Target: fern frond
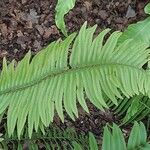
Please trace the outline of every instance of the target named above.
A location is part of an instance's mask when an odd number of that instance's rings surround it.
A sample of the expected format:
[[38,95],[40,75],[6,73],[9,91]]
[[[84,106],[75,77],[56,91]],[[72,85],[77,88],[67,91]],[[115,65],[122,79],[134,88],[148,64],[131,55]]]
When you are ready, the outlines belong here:
[[43,149],[47,150],[56,149],[73,149],[73,145],[72,143],[73,141],[81,145],[86,145],[83,147],[88,148],[88,137],[82,134],[80,134],[76,133],[73,129],[66,129],[66,130],[58,128],[59,127],[52,127],[48,128],[45,130],[45,134],[43,136],[43,133],[39,131],[35,133],[34,132],[32,136],[29,140],[28,134],[26,131],[25,134],[20,137],[20,140],[18,140],[16,131],[10,139],[7,133],[6,134],[2,136],[3,140],[2,143],[0,140],[0,149],[6,149],[4,150],[11,149],[15,149],[13,150],[20,149],[18,150],[29,149],[34,150]]
[[150,15],[150,3],[148,3],[145,8],[145,10],[144,8],[145,13]]
[[126,143],[122,133],[118,126],[114,124],[112,130],[112,134],[109,130],[108,127],[105,127],[104,132],[103,141],[103,145],[102,150],[117,150],[115,149],[124,150],[138,149],[142,150],[143,149],[148,150],[150,149],[150,145],[148,141],[147,143],[147,135],[145,127],[143,123],[139,123],[135,122],[129,137],[127,144]]
[[58,28],[61,29],[62,33],[66,36],[67,36],[67,31],[64,19],[64,17],[75,5],[76,0],[58,0],[55,10],[56,10],[55,21]]
[[[150,98],[149,100],[150,95],[150,91],[149,87],[150,83],[149,76],[150,78],[150,72],[149,67],[146,71],[145,69],[145,77],[142,79],[141,79],[143,83],[143,86],[140,88],[143,89],[143,94],[132,96],[134,97],[129,98],[125,97],[122,99],[118,99],[118,106],[114,106],[111,101],[110,103],[109,101],[109,106],[111,107],[115,114],[119,115],[123,120],[122,124],[126,124],[132,122],[136,120],[136,121],[140,121],[146,117],[149,116],[150,110]],[[148,62],[149,64],[149,59]]]
[[104,97],[110,98],[112,102],[117,105],[117,98],[122,98],[122,93],[127,97],[129,97],[141,93],[145,94],[148,89],[143,88],[144,86],[146,75],[142,67],[147,61],[149,51],[147,44],[143,43],[139,43],[131,45],[132,40],[127,40],[117,47],[118,40],[122,33],[120,32],[114,32],[107,40],[105,44],[103,44],[105,35],[109,32],[109,28],[101,32],[96,38],[92,38],[96,28],[96,26],[87,29],[85,22],[74,42],[71,50],[69,50],[72,42],[74,39],[76,34],[72,34],[62,42],[54,42],[40,52],[31,60],[31,56],[30,52],[26,55],[22,61],[21,60],[15,68],[14,66],[14,62],[8,65],[5,58],[3,62],[3,69],[0,76],[0,114],[1,114],[8,109],[7,114],[7,126],[9,135],[12,135],[17,125],[18,138],[22,134],[26,121],[28,122],[28,130],[30,138],[34,129],[37,130],[36,131],[44,126],[48,126],[53,120],[55,109],[62,121],[64,121],[64,109],[73,120],[78,116],[77,101],[88,113],[88,108],[86,104],[84,92],[93,104],[100,109],[109,108]]
[[134,149],[145,150],[149,150],[150,148],[150,144],[147,140],[147,135],[145,127],[143,123],[139,123],[135,122],[133,127],[132,128],[130,135],[127,142],[126,143],[127,136],[125,139],[124,133],[122,133],[121,129],[115,124],[114,123],[110,130],[110,126],[105,126],[103,136],[102,138],[103,140],[102,144],[98,144],[98,140],[94,137],[94,134],[89,132],[89,136],[84,135],[82,134],[78,134],[73,130],[63,130],[56,128],[52,127],[51,129],[47,129],[44,136],[41,132],[34,133],[31,139],[28,138],[27,133],[18,140],[17,135],[17,134],[10,138],[6,135],[1,138],[5,139],[0,143],[1,145],[0,149],[1,148],[6,150],[9,149],[20,149],[18,150],[29,149],[34,150],[43,149],[47,150],[54,149],[60,149],[83,150],[87,149],[92,150],[100,150],[98,149],[107,150],[117,150],[115,149],[122,150],[129,150]]
[[112,108],[113,112],[120,117],[121,120],[123,121],[122,124],[126,124],[136,121],[134,120],[139,121],[140,121],[146,117],[149,116],[150,112],[150,102],[149,97],[141,95],[137,95],[139,96],[135,96],[129,99],[127,98],[125,98],[121,100],[120,98],[118,101],[118,106],[114,106],[113,104]]
[[[145,127],[143,123],[139,123],[135,122],[130,134],[128,138],[127,144],[124,137],[124,135],[119,127],[115,124],[114,123],[112,127],[112,131],[107,127],[109,126],[105,126],[103,135],[102,139],[103,137],[102,147],[99,146],[96,139],[92,133],[89,133],[89,149],[92,150],[96,150],[100,149],[105,150],[133,150],[137,149],[142,150],[149,150],[150,148],[150,143],[148,142],[147,141],[147,135]],[[75,142],[75,145],[73,142],[74,148],[75,146],[74,150],[77,150],[77,148],[82,149],[82,145],[78,144],[80,143]]]
[[[139,42],[144,42],[148,44],[150,47],[150,17],[147,17],[145,20],[137,22],[137,23],[129,25],[128,27],[123,33],[118,42],[118,44],[124,42],[126,40],[131,38],[132,40],[133,38],[133,43],[131,44]],[[150,3],[147,6],[146,4],[145,10],[144,8],[146,14],[150,14]]]

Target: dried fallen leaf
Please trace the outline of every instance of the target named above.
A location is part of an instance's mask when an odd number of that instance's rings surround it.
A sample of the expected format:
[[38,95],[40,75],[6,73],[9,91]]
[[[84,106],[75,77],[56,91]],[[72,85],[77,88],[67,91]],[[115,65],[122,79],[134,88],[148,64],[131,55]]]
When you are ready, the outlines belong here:
[[28,21],[31,21],[33,23],[38,23],[39,15],[38,17],[37,13],[35,9],[30,9],[30,13],[28,15]]
[[135,17],[136,15],[135,11],[129,4],[128,9],[126,14],[126,18],[129,18],[127,19]]
[[38,31],[40,34],[41,35],[43,35],[44,31],[43,27],[40,25],[36,25],[35,27]]
[[1,32],[4,37],[5,39],[6,37],[8,32],[8,28],[7,28],[6,24],[2,23],[4,24],[0,24],[0,28]]

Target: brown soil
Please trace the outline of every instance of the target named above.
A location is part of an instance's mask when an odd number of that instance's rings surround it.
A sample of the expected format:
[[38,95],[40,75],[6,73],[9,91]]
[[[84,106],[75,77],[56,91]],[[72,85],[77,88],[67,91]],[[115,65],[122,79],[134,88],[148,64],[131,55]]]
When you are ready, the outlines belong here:
[[[17,61],[21,59],[29,49],[33,52],[33,55],[39,51],[42,47],[47,45],[51,42],[59,38],[64,38],[63,36],[57,28],[54,21],[54,17],[56,2],[55,0],[1,0],[0,3],[0,59],[2,60],[3,57],[6,56],[8,60],[16,59]],[[125,28],[129,24],[137,21],[144,17],[143,8],[147,2],[142,0],[140,1],[132,0],[104,0],[106,1],[100,0],[78,0],[75,7],[66,17],[67,27],[70,33],[74,31],[79,31],[80,28],[85,21],[88,21],[88,24],[91,25],[98,24],[98,28],[102,30],[103,29],[108,27],[114,30],[121,30]],[[128,12],[130,6],[133,10]]]

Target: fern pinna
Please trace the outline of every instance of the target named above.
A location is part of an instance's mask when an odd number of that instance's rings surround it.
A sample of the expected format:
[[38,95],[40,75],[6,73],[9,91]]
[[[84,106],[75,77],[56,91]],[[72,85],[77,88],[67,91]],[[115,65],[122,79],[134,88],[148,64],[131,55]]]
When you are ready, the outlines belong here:
[[29,138],[31,137],[33,130],[37,131],[40,127],[42,131],[44,126],[48,126],[53,120],[54,115],[56,111],[63,122],[64,120],[64,109],[73,120],[78,116],[77,102],[82,106],[85,111],[89,112],[86,102],[86,97],[97,107],[101,109],[108,108],[107,101],[108,97],[116,106],[118,103],[116,98],[123,98],[123,95],[130,97],[140,93],[149,95],[149,73],[145,72],[142,67],[148,60],[148,55],[150,51],[147,43],[141,42],[133,44],[131,39],[125,41],[118,45],[118,41],[122,34],[121,32],[113,32],[104,44],[104,36],[111,30],[107,29],[101,32],[97,37],[93,38],[96,27],[87,28],[86,22],[82,27],[76,38],[75,39],[76,33],[72,34],[63,41],[52,42],[48,47],[41,51],[31,60],[31,54],[30,52],[25,56],[23,60],[19,62],[17,66],[15,66],[13,60],[8,66],[5,58],[3,61],[3,68],[0,77],[0,115],[7,111],[7,125],[9,137],[13,134],[16,126],[18,137],[20,137],[23,131],[26,121],[28,125]]

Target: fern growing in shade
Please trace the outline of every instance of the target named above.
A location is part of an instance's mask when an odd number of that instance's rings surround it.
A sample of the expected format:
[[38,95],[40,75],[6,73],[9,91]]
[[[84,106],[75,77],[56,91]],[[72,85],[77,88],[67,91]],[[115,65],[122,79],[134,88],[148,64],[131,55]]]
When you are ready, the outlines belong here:
[[9,137],[7,132],[3,135],[2,136],[3,139],[1,143],[0,141],[0,149],[4,149],[7,150],[12,149],[17,150],[15,149],[21,150],[25,149],[34,150],[43,149],[47,150],[60,149],[73,149],[73,144],[71,143],[76,141],[79,144],[84,146],[85,144],[85,148],[88,148],[88,137],[83,134],[79,134],[73,129],[72,128],[68,129],[61,129],[55,126],[50,126],[50,127],[45,129],[45,133],[43,135],[43,133],[39,131],[35,133],[35,131],[33,134],[31,138],[29,138],[27,129],[26,128],[24,133],[20,138],[20,140],[18,139],[16,131],[11,138]]
[[45,134],[44,136],[41,132],[35,133],[34,133],[31,139],[28,138],[27,134],[27,131],[25,135],[21,136],[21,138],[19,141],[16,134],[14,134],[12,138],[9,138],[7,134],[3,136],[4,140],[2,142],[0,146],[2,146],[0,148],[7,150],[8,149],[16,149],[20,150],[27,149],[31,150],[46,149],[44,150],[58,149],[83,150],[87,150],[85,149],[92,150],[100,150],[98,149],[105,150],[117,150],[115,149],[122,150],[129,150],[134,149],[145,150],[149,150],[150,148],[150,144],[147,139],[147,135],[145,127],[143,123],[139,123],[135,122],[133,127],[131,131],[129,136],[125,138],[124,133],[122,133],[121,129],[115,124],[112,126],[109,125],[105,126],[103,136],[102,144],[97,144],[100,143],[95,137],[93,133],[89,132],[88,136],[81,134],[76,133],[74,130],[63,130],[56,128],[52,127],[51,129],[47,129]]
[[137,97],[137,95],[129,99],[125,97],[123,98],[125,99],[118,99],[118,106],[116,106],[112,104],[110,104],[110,106],[113,112],[118,116],[119,116],[121,124],[126,124],[136,121],[134,120],[139,121],[140,121],[146,117],[149,117],[150,111],[150,100],[148,96],[138,95]]
[[[109,103],[110,105],[115,114],[119,115],[123,120],[122,124],[127,123],[125,124],[132,122],[136,120],[139,121],[144,118],[149,116],[150,110],[150,101],[148,96],[146,95],[139,94],[141,95],[136,95],[133,97],[129,98],[125,97],[122,99],[118,99],[118,106],[113,105],[110,101]],[[124,31],[122,35],[119,39],[118,41],[118,45],[122,43],[126,40],[129,39],[133,39],[132,44],[142,43],[140,42],[147,43],[149,46],[150,44],[150,21],[149,13],[150,11],[150,4],[147,4],[144,10],[147,15],[148,13],[148,17],[145,20],[129,25],[129,27]],[[149,74],[149,68],[150,68],[149,61],[149,57],[148,59],[148,63],[145,64],[144,67],[147,73]],[[149,87],[149,83],[149,79],[146,79],[146,78],[149,78],[149,75],[145,78],[147,83],[144,84],[147,85],[147,90]],[[143,88],[144,90],[144,87]]]
[[41,51],[31,60],[31,54],[30,52],[25,56],[23,60],[18,63],[16,67],[14,65],[14,61],[8,65],[5,58],[3,61],[3,69],[0,76],[0,114],[7,112],[7,127],[9,136],[13,135],[16,126],[18,138],[23,132],[25,124],[27,121],[29,137],[31,137],[33,130],[38,131],[39,127],[43,131],[44,126],[48,126],[52,121],[56,111],[61,120],[64,121],[64,109],[70,117],[74,120],[78,115],[77,102],[81,105],[86,112],[89,112],[86,102],[86,97],[97,107],[102,110],[108,108],[107,101],[108,97],[116,106],[118,103],[117,98],[123,98],[123,95],[128,98],[141,93],[150,96],[149,91],[149,72],[144,71],[142,67],[148,60],[148,55],[150,51],[148,48],[148,44],[142,43],[132,44],[132,39],[126,40],[118,46],[118,40],[122,34],[121,32],[113,32],[104,44],[104,36],[111,30],[107,29],[101,32],[97,37],[93,37],[96,27],[87,28],[86,22],[82,27],[78,35],[72,34],[62,42],[58,41],[51,43],[48,47]]
[[[98,149],[105,150],[133,150],[137,149],[140,150],[149,150],[150,148],[150,143],[148,142],[147,141],[147,135],[145,127],[143,123],[139,123],[135,122],[130,134],[128,138],[128,141],[126,142],[123,134],[119,128],[116,124],[113,124],[112,128],[112,132],[106,125],[104,129],[104,130],[102,146],[100,146],[98,145],[94,136],[92,133],[89,133],[89,150],[100,150]],[[76,142],[75,141],[74,148],[75,146],[75,150],[83,150],[82,145],[81,145]]]

